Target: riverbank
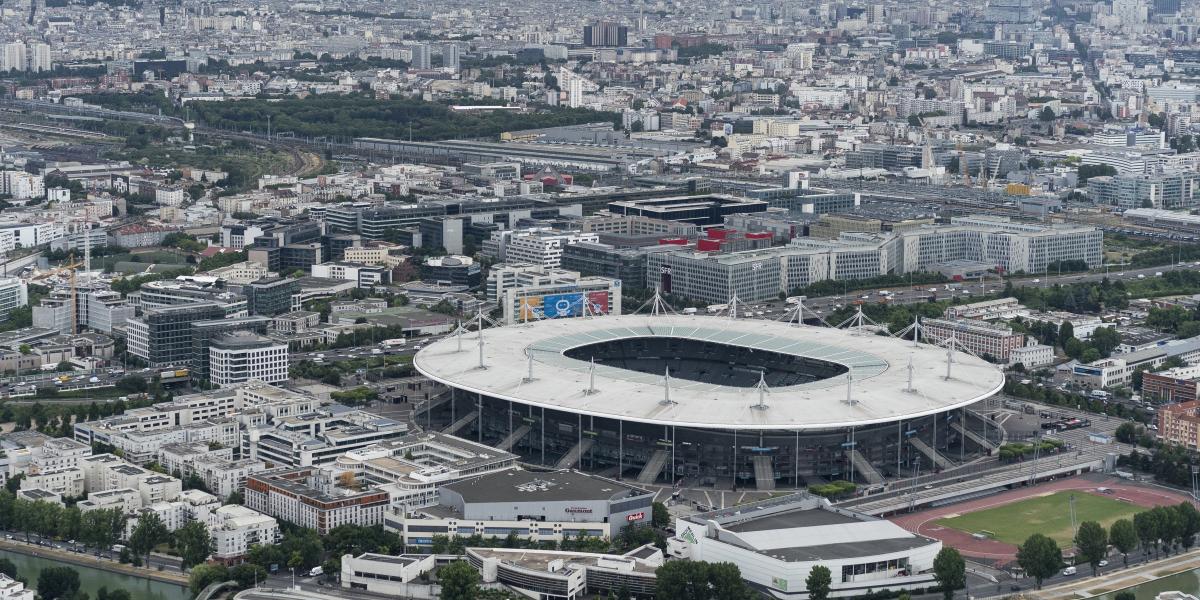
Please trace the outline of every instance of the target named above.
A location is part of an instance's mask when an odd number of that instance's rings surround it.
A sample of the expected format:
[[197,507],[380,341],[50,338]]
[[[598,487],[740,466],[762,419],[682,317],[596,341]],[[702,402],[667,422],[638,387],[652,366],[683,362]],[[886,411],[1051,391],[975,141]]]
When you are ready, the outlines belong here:
[[0,539],[0,549],[45,559],[87,567],[133,577],[148,579],[155,581],[186,587],[189,582],[188,576],[178,573],[141,568],[108,560],[98,559],[88,554],[69,552],[27,544],[21,541],[14,540]]
[[[1200,568],[1200,549],[1128,568],[1119,568],[1097,577],[1089,577],[1041,590],[1028,592],[1026,596],[1043,600],[1072,600],[1103,595]],[[1079,568],[1082,574],[1091,570],[1086,565]],[[1110,557],[1110,561],[1120,561],[1120,556]]]

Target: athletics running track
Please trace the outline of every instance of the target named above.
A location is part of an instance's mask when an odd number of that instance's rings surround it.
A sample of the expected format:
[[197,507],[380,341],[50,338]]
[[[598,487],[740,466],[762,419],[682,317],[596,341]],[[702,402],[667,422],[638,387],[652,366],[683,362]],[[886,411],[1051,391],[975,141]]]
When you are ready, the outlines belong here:
[[977,539],[965,532],[938,525],[936,521],[950,515],[965,514],[1012,503],[1028,498],[1066,490],[1094,493],[1097,487],[1108,487],[1116,492],[1110,497],[1146,507],[1174,504],[1191,500],[1185,494],[1164,489],[1130,485],[1127,481],[1113,478],[1103,479],[1076,477],[1049,482],[1032,487],[1023,487],[978,499],[894,517],[889,519],[909,531],[940,540],[946,544],[959,550],[963,555],[1000,565],[1014,560],[1017,546],[991,539]]

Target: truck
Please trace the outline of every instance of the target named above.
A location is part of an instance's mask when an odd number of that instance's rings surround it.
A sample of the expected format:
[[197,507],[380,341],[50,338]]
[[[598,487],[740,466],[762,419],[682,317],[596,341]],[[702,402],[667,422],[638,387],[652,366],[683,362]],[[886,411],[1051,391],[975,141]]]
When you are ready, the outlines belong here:
[[308,576],[313,577],[323,575],[323,567],[319,566],[315,566],[309,571]]
[[1102,390],[1094,390],[1090,392],[1089,397],[1093,399],[1105,400],[1109,400],[1109,392]]
[[714,304],[706,307],[707,312],[710,314],[715,314],[725,310],[728,308],[728,304]]
[[398,347],[403,347],[406,343],[406,339],[402,338],[396,338],[392,339],[385,340],[380,344],[387,348]]
[[689,307],[682,310],[682,314],[687,315],[694,315],[697,313],[697,309],[693,307]]

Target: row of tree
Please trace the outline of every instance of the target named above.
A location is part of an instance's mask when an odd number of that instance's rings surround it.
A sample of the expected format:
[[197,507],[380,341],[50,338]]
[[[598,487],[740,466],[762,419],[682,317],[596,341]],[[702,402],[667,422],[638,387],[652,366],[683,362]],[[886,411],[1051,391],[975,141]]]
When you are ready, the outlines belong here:
[[[1080,524],[1073,540],[1077,553],[1077,563],[1090,565],[1094,576],[1100,564],[1108,555],[1110,545],[1122,555],[1124,563],[1128,565],[1128,554],[1140,547],[1145,555],[1152,550],[1157,558],[1161,552],[1169,554],[1176,548],[1187,550],[1193,546],[1196,534],[1200,532],[1200,512],[1190,503],[1185,502],[1172,506],[1161,506],[1135,514],[1133,519],[1118,519],[1107,530],[1096,521],[1085,521]],[[1053,575],[1064,565],[1062,551],[1054,539],[1039,533],[1031,535],[1018,549],[1017,562],[1027,575],[1034,578],[1039,589],[1045,579]]]

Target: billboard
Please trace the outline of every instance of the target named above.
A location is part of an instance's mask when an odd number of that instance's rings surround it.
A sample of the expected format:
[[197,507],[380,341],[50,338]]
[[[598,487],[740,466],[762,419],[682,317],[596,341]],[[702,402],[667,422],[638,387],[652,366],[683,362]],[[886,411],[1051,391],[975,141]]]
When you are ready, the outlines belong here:
[[609,297],[607,291],[593,291],[588,293],[588,301],[590,305],[589,311],[593,314],[609,314]]
[[540,317],[543,301],[543,296],[534,296],[522,298],[520,302],[520,319],[523,321],[536,320]]
[[567,294],[556,294],[544,296],[542,300],[543,304],[543,313],[546,318],[569,317],[579,316],[583,314],[583,293],[569,293]]

